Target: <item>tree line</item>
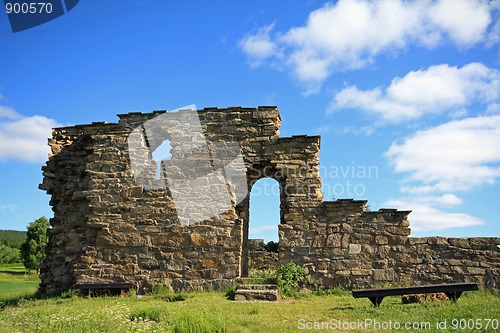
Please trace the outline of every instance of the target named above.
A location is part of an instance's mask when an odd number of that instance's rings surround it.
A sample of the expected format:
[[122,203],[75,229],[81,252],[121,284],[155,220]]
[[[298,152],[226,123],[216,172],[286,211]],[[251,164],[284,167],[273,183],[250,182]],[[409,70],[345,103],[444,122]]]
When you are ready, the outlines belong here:
[[4,230],[0,230],[0,264],[5,264],[18,263],[22,262],[20,254],[20,248],[22,244],[25,241],[27,232],[25,231]]
[[0,264],[23,263],[27,270],[38,270],[45,256],[45,248],[48,242],[47,231],[50,226],[49,222],[44,216],[28,224],[27,231],[0,230]]

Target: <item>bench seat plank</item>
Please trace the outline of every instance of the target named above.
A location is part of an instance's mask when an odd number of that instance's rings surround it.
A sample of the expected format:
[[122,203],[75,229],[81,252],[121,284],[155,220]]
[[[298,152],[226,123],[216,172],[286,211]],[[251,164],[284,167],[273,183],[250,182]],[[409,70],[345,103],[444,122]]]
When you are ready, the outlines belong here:
[[78,284],[74,286],[78,289],[116,289],[123,288],[125,289],[134,287],[134,284],[130,283],[112,283],[108,284]]
[[451,284],[444,284],[430,285],[406,287],[387,288],[375,289],[353,290],[352,294],[354,298],[360,298],[367,297],[376,306],[380,305],[384,297],[389,296],[403,295],[444,292],[454,303],[460,297],[463,291],[471,291],[478,290],[478,286],[477,283],[455,283]]
[[86,291],[87,295],[87,297],[91,297],[93,289],[94,290],[107,290],[105,289],[114,290],[119,289],[120,291],[120,296],[124,295],[126,290],[130,289],[135,288],[135,284],[129,283],[118,283],[100,284],[96,283],[98,284],[77,284],[76,283],[75,288],[84,291]]

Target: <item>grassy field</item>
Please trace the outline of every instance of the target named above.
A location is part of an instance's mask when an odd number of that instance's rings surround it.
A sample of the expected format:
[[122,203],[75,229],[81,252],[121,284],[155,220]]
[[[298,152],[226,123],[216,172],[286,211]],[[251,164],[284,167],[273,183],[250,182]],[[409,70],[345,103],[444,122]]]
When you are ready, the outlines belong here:
[[[275,303],[254,302],[238,303],[228,300],[223,293],[213,292],[188,293],[183,301],[171,302],[171,295],[159,294],[143,298],[129,297],[99,297],[88,299],[69,294],[64,297],[32,300],[21,297],[12,298],[16,292],[8,289],[3,284],[0,294],[0,332],[272,332],[333,332],[337,331],[366,332],[390,331],[401,324],[400,332],[452,332],[473,331],[459,328],[476,328],[475,332],[491,332],[500,331],[497,326],[500,319],[500,296],[490,291],[465,292],[456,304],[449,301],[402,305],[399,297],[387,297],[379,308],[374,308],[368,299],[354,299],[349,292],[339,291],[332,295],[304,295],[300,298],[285,299]],[[1,282],[9,275],[18,282],[11,281],[19,294],[24,294],[35,287],[30,276],[23,282],[23,274],[19,274],[11,267],[12,273],[1,270]],[[409,323],[411,329],[405,329],[405,323]],[[477,329],[481,324],[483,328]]]
[[21,264],[10,264],[6,265],[0,265],[0,302],[8,299],[25,295],[32,295],[37,289],[39,282],[36,272],[27,273],[23,265]]

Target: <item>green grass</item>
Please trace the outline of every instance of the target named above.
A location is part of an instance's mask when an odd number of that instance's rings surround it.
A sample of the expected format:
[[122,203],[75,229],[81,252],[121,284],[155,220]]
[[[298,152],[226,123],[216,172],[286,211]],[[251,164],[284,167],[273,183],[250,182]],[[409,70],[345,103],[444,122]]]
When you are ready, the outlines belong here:
[[[160,290],[151,297],[136,298],[133,292],[129,297],[106,297],[84,298],[68,292],[64,296],[45,299],[34,299],[34,293],[38,284],[36,273],[27,274],[21,265],[0,265],[0,332],[156,332],[336,332],[344,331],[357,332],[378,332],[387,330],[375,329],[373,325],[392,325],[417,322],[422,327],[428,323],[432,329],[399,329],[403,332],[457,332],[465,330],[452,328],[453,320],[463,320],[462,324],[477,324],[477,320],[485,326],[487,319],[495,319],[497,326],[500,319],[500,296],[496,292],[485,290],[464,293],[457,303],[446,301],[403,305],[399,297],[386,297],[379,308],[374,308],[368,299],[354,299],[351,293],[337,289],[320,295],[300,294],[295,298],[289,298],[275,302],[235,302],[227,299],[222,292],[204,292],[173,294],[166,290]],[[339,323],[343,325],[353,325],[352,329],[344,330],[334,328]],[[473,332],[491,332],[496,330],[490,329],[477,329]],[[446,329],[440,329],[435,326],[446,321]],[[316,325],[327,325],[320,329],[310,329]]]
[[0,265],[0,302],[26,295],[31,295],[38,289],[39,280],[36,272],[31,272],[27,273],[23,265],[21,264]]
[[[346,323],[371,320],[380,324],[391,321],[401,323],[409,322],[430,323],[432,330],[409,330],[421,332],[458,332],[451,327],[452,319],[493,319],[500,320],[500,296],[490,291],[483,290],[476,292],[465,292],[456,304],[448,301],[402,305],[399,297],[387,297],[379,308],[374,308],[368,299],[354,299],[349,292],[337,292],[333,295],[305,295],[301,298],[287,299],[273,303],[257,302],[241,303],[227,300],[223,293],[213,292],[188,293],[184,301],[174,302],[156,297],[137,298],[133,297],[98,297],[89,299],[75,296],[67,298],[57,298],[29,300],[6,306],[0,313],[0,332],[56,332],[60,331],[69,332],[292,332],[307,331],[322,332],[342,331],[333,329],[315,330],[299,330],[299,322],[304,326],[319,322]],[[353,328],[350,332],[379,332],[372,327]],[[448,330],[436,329],[436,322],[447,320]],[[476,330],[475,332],[492,332],[491,328],[487,330]]]

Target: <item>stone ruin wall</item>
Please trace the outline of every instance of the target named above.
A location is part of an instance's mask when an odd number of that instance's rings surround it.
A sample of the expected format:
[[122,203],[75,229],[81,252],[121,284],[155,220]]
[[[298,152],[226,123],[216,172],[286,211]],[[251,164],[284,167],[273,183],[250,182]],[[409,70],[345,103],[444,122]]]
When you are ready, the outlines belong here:
[[[44,180],[40,187],[52,196],[50,203],[54,210],[45,261],[42,265],[40,291],[52,294],[85,283],[136,283],[140,293],[149,291],[153,285],[170,283],[174,289],[225,288],[238,278],[245,276],[250,268],[265,264],[294,262],[305,266],[312,279],[324,287],[337,286],[348,288],[367,287],[391,282],[424,283],[476,281],[486,286],[499,288],[500,282],[500,238],[411,238],[407,211],[384,209],[374,212],[364,212],[365,201],[351,200],[323,201],[319,165],[320,136],[278,137],[281,118],[277,107],[242,108],[232,107],[227,109],[207,108],[197,111],[207,142],[223,144],[229,141],[240,143],[249,192],[256,181],[264,177],[273,177],[281,186],[281,218],[279,229],[280,250],[277,258],[259,259],[257,251],[252,251],[248,238],[249,216],[249,195],[239,204],[231,197],[232,209],[200,223],[181,227],[170,190],[137,185],[137,177],[155,173],[157,166],[150,155],[145,157],[145,175],[134,175],[131,165],[137,152],[129,151],[127,139],[134,130],[149,120],[165,114],[165,112],[119,114],[119,123],[96,123],[54,129],[49,144],[53,152],[43,170]],[[172,141],[172,159],[162,163],[162,177],[169,168],[182,172],[176,168],[176,160],[199,159],[196,154],[186,157],[178,149],[188,141],[178,133],[168,133],[181,136]],[[179,123],[180,111],[168,114],[170,121]],[[144,142],[153,152],[162,142]],[[206,204],[210,205],[210,186],[208,182],[203,184],[207,190]]]

